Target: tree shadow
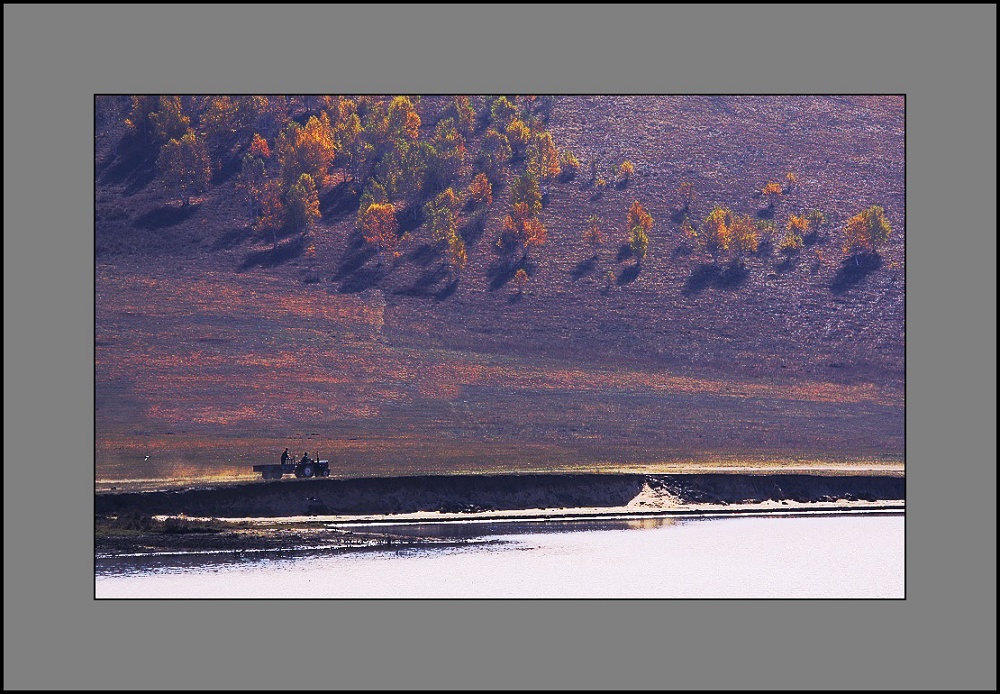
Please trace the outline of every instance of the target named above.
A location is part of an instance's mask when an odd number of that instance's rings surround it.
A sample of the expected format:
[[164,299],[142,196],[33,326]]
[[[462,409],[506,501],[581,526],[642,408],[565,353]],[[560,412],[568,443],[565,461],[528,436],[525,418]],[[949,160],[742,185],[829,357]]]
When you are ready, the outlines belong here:
[[860,253],[845,259],[842,263],[840,268],[831,282],[830,289],[834,294],[844,293],[862,281],[867,275],[881,267],[882,263],[881,255],[874,253]]
[[438,250],[435,246],[427,243],[422,243],[412,250],[407,256],[407,260],[414,263],[422,266],[426,266],[436,259],[439,255]]
[[106,169],[101,179],[102,184],[113,185],[124,184],[124,195],[132,195],[140,191],[155,179],[157,151],[153,146],[143,146],[138,137],[134,135],[127,135],[120,141],[119,154],[113,164]]
[[334,275],[334,280],[341,280],[362,270],[363,267],[376,253],[375,249],[364,243],[362,238],[362,244],[352,243],[342,256],[339,264],[337,270]]
[[417,297],[423,297],[436,296],[438,292],[435,288],[441,281],[447,277],[447,268],[443,265],[437,265],[437,266],[423,273],[411,286],[397,290],[393,293],[401,295]]
[[514,277],[518,270],[523,269],[530,275],[534,273],[535,264],[528,259],[522,257],[517,262],[512,264],[508,262],[507,258],[503,258],[488,269],[487,275],[490,280],[488,286],[490,291],[495,291],[501,288],[510,282]]
[[634,282],[638,277],[641,271],[641,265],[637,263],[626,268],[620,272],[616,280],[618,285],[621,286]]
[[434,299],[439,302],[445,300],[454,294],[457,289],[459,282],[459,278],[456,276],[452,281],[447,283],[434,295]]
[[678,207],[673,210],[670,214],[670,218],[674,223],[681,224],[688,215],[690,209],[686,207]]
[[467,221],[458,232],[467,246],[472,246],[480,240],[485,230],[486,224],[486,210],[484,207],[482,210],[472,213]]
[[773,206],[770,206],[757,210],[756,214],[757,218],[762,219],[772,219],[775,211]]
[[320,196],[320,212],[323,219],[328,221],[342,216],[349,212],[356,212],[359,204],[361,195],[355,191],[352,183],[343,181]]
[[211,180],[213,185],[219,185],[229,180],[241,170],[242,166],[241,160],[235,156],[230,156],[225,159],[223,164],[213,175]]
[[584,259],[578,262],[570,272],[571,277],[574,282],[577,281],[586,275],[594,271],[596,268],[598,260],[597,256],[592,256],[592,257]]
[[744,283],[749,276],[749,271],[747,267],[741,263],[732,263],[722,269],[717,278],[716,285],[719,289],[734,289]]
[[630,181],[627,179],[616,182],[614,186],[616,190],[623,190],[628,187]]
[[731,264],[725,267],[721,267],[715,264],[707,263],[694,269],[686,282],[682,293],[686,296],[691,296],[699,293],[710,287],[728,290],[735,289],[745,281],[749,275],[749,270],[744,266],[737,264]]
[[277,246],[265,249],[251,249],[247,254],[239,267],[239,271],[245,271],[253,267],[272,268],[296,257],[302,253],[304,245],[302,235],[297,235],[278,242]]
[[210,250],[213,251],[227,250],[233,248],[241,241],[248,236],[248,229],[244,228],[237,228],[228,231],[216,239],[211,245]]
[[153,209],[137,218],[135,222],[136,226],[149,230],[156,230],[176,225],[190,218],[198,206],[194,205],[181,206],[164,205]]
[[364,267],[360,268],[348,276],[342,281],[338,287],[338,293],[358,293],[378,286],[386,276],[387,270],[380,264],[372,268]]
[[625,243],[620,246],[616,256],[616,262],[620,263],[625,261],[633,257],[633,251],[629,243]]
[[507,300],[509,304],[517,304],[523,300],[523,292],[519,291],[508,296]]
[[690,245],[683,243],[676,247],[675,247],[670,256],[676,259],[677,258],[683,256],[688,256],[692,254],[693,250]]
[[414,231],[422,225],[424,220],[423,207],[418,204],[411,204],[400,213],[397,218],[399,226],[399,234],[402,235]]
[[797,257],[792,255],[785,255],[782,261],[775,266],[776,272],[784,274],[794,269],[797,265]]

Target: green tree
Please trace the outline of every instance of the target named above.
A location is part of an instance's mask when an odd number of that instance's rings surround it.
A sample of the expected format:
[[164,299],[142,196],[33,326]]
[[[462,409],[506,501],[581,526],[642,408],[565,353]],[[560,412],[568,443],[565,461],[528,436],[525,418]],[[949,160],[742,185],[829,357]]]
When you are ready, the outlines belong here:
[[160,96],[158,104],[158,111],[149,114],[149,119],[158,142],[167,142],[173,139],[181,139],[190,129],[191,122],[189,116],[184,116],[180,96]]
[[496,185],[500,181],[512,156],[512,150],[508,138],[503,134],[490,127],[486,132],[481,143],[480,166],[492,184]]
[[158,164],[162,179],[175,192],[184,207],[190,204],[192,195],[205,190],[209,182],[211,173],[209,159],[203,143],[193,132],[189,131],[179,139],[172,139],[161,148]]
[[527,206],[530,216],[535,216],[542,210],[542,196],[538,180],[531,172],[525,172],[514,179],[510,186],[510,203],[512,208],[518,204],[523,203]]
[[311,176],[303,172],[297,182],[291,186],[287,194],[287,206],[291,222],[294,229],[301,232],[310,228],[321,216],[317,188]]
[[248,213],[251,223],[255,220],[259,211],[259,201],[262,193],[265,180],[265,164],[263,158],[256,156],[251,152],[247,152],[243,158],[240,173],[237,182],[237,187],[240,192],[244,196],[248,206]]

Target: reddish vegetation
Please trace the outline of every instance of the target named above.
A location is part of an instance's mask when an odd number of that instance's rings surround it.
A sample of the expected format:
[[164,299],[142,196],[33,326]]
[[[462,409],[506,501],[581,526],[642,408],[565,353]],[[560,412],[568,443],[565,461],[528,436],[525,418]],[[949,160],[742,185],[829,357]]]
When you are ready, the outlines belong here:
[[[253,230],[237,186],[239,162],[215,172],[211,185],[184,207],[153,176],[153,163],[116,146],[125,132],[121,119],[100,120],[96,142],[96,459],[98,480],[218,473],[276,457],[286,445],[331,458],[337,475],[575,469],[644,469],[688,461],[903,460],[904,386],[904,196],[903,105],[901,97],[557,97],[546,126],[556,146],[587,164],[599,157],[598,175],[611,179],[613,166],[626,159],[635,166],[626,186],[596,190],[585,175],[550,179],[540,219],[547,241],[529,255],[527,291],[519,292],[494,245],[509,209],[509,186],[494,186],[483,224],[462,227],[468,264],[452,273],[427,230],[400,217],[399,257],[380,260],[358,244],[357,204],[336,161],[319,196],[321,217],[304,237]],[[685,237],[677,190],[693,183],[688,219],[698,228],[714,206],[773,221],[782,234],[789,216],[821,209],[828,221],[795,256],[777,252],[778,235],[731,269]],[[839,233],[847,219],[874,204],[883,208],[893,232],[874,257],[846,262]],[[637,200],[654,220],[641,266],[628,247],[627,214]],[[427,97],[416,103],[421,133],[434,134],[436,117],[451,99]],[[783,180],[793,170],[796,178],[768,209],[761,182]],[[605,238],[602,247],[591,246],[581,233],[593,218]],[[306,116],[306,101],[291,98],[292,115]],[[467,149],[477,152],[484,130],[469,134]],[[474,171],[458,182],[467,189]]]

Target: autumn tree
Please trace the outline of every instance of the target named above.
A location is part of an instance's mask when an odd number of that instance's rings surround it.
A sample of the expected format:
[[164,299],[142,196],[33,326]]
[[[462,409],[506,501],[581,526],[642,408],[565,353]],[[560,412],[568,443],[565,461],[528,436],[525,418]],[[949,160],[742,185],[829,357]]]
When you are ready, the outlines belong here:
[[858,253],[878,254],[878,245],[887,242],[892,230],[891,226],[881,206],[873,205],[848,219],[843,230],[843,242],[842,247],[845,254]]
[[701,226],[701,230],[698,237],[701,241],[703,247],[712,257],[713,264],[717,263],[719,254],[724,251],[728,250],[732,240],[732,233],[731,229],[733,218],[732,212],[727,208],[715,207],[706,217]]
[[527,153],[527,171],[540,181],[549,180],[559,175],[561,170],[559,153],[554,144],[551,134],[543,130],[533,134]]
[[486,206],[492,204],[492,187],[488,179],[484,173],[479,173],[474,177],[469,186],[468,191],[469,198],[475,205]]
[[814,234],[818,234],[820,229],[824,228],[827,224],[827,217],[821,210],[813,209],[808,212],[806,216],[809,223],[811,232]]
[[254,224],[254,229],[259,232],[271,232],[273,244],[277,248],[277,232],[284,229],[288,219],[287,212],[282,193],[282,186],[279,180],[271,179],[264,182],[261,186],[259,192],[257,217]]
[[600,247],[603,245],[604,237],[600,227],[600,221],[597,215],[591,215],[588,220],[588,223],[583,232],[583,239],[584,243],[590,246],[593,251],[593,257],[597,259]]
[[506,127],[504,132],[510,144],[513,158],[519,159],[525,156],[532,135],[529,129],[522,120],[514,117]]
[[581,167],[581,163],[571,150],[564,150],[560,157],[560,175],[563,180],[571,180],[576,177]]
[[436,191],[446,187],[454,180],[461,175],[465,168],[466,154],[466,145],[464,137],[455,126],[453,119],[448,118],[438,122],[434,136],[427,151],[427,173],[426,182],[430,192]]
[[630,247],[633,253],[637,258],[637,263],[641,263],[647,254],[649,240],[648,234],[653,225],[654,221],[652,217],[636,199],[631,206],[627,215],[627,224],[630,236]]
[[476,119],[476,114],[471,102],[470,97],[465,95],[458,95],[453,97],[451,102],[445,109],[441,118],[449,118],[453,119],[456,129],[465,136],[471,135],[475,129]]
[[789,215],[785,225],[786,233],[790,233],[797,236],[802,239],[809,235],[811,228],[811,221],[807,216],[799,215]]
[[519,295],[523,294],[525,288],[529,279],[527,272],[523,268],[519,268],[515,274],[513,280]]
[[184,115],[180,96],[160,96],[157,111],[149,114],[149,120],[156,138],[160,142],[168,142],[175,139],[180,140],[190,129],[191,121],[189,117]]
[[513,103],[508,100],[506,96],[500,96],[493,101],[490,112],[493,123],[500,129],[505,129],[508,125],[517,115],[517,110]]
[[278,137],[276,144],[276,153],[281,169],[281,176],[287,185],[295,184],[303,173],[309,174],[319,186],[325,182],[328,169],[333,162],[335,153],[333,133],[328,114],[324,113],[319,117],[311,116],[304,127],[293,121],[288,124]]
[[357,224],[360,229],[364,216],[370,206],[374,204],[384,204],[390,201],[388,193],[382,185],[375,179],[371,179],[366,185],[360,199],[357,215]]
[[543,245],[546,239],[547,230],[537,217],[533,214],[528,204],[524,202],[519,202],[512,205],[511,211],[503,220],[501,233],[497,243],[498,248],[507,256],[511,265],[526,258],[532,248]]
[[302,173],[297,182],[290,187],[287,194],[287,207],[290,221],[294,229],[301,232],[310,228],[315,222],[321,218],[317,188],[311,176],[307,173]]
[[465,243],[459,234],[453,234],[448,238],[447,247],[445,253],[445,259],[449,269],[454,276],[460,273],[467,263],[467,255]]
[[481,143],[480,166],[492,183],[496,184],[501,180],[504,172],[512,156],[512,150],[508,138],[503,134],[490,127],[486,132]]
[[206,190],[211,174],[209,159],[203,143],[191,130],[178,139],[171,139],[161,149],[158,161],[158,166],[163,180],[181,200],[183,206],[189,205],[193,194]]
[[374,247],[378,252],[380,261],[388,256],[395,257],[399,256],[398,248],[399,242],[398,232],[399,226],[397,219],[395,206],[390,203],[375,203],[368,206],[362,215],[360,228],[365,241]]
[[424,205],[424,216],[430,229],[432,238],[440,244],[449,245],[451,237],[457,235],[459,220],[458,211],[461,203],[452,188],[448,188]]
[[510,203],[512,208],[519,203],[525,203],[531,216],[537,215],[542,210],[542,193],[538,182],[538,178],[530,172],[525,172],[514,179],[510,186]]
[[788,172],[785,177],[786,179],[785,192],[789,191],[796,184],[798,180],[796,174],[792,172]]
[[780,183],[774,182],[769,182],[762,188],[761,193],[768,202],[768,208],[773,210],[774,207],[777,200],[783,193],[783,189]]
[[618,168],[618,172],[619,184],[626,185],[634,174],[634,166],[631,161],[625,160]]
[[150,140],[153,128],[150,117],[157,110],[159,103],[158,97],[149,95],[136,95],[131,97],[131,107],[128,115],[125,120],[127,130],[138,137],[145,144]]
[[758,252],[760,240],[754,219],[748,215],[742,214],[733,214],[730,226],[730,248],[734,255],[735,264],[742,267],[746,256]]

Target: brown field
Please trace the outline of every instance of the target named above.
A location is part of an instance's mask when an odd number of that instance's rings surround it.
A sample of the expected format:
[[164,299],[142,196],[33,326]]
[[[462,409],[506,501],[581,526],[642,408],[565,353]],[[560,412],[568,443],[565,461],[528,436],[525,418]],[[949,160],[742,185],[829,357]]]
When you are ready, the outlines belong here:
[[[547,244],[536,252],[526,292],[517,295],[491,247],[506,208],[507,190],[498,190],[483,232],[465,229],[470,264],[451,283],[423,227],[414,227],[398,261],[383,269],[358,245],[353,223],[357,201],[334,175],[320,195],[324,217],[302,245],[287,238],[277,251],[249,228],[231,176],[221,171],[214,186],[189,210],[180,210],[150,175],[149,163],[110,151],[121,127],[108,123],[98,132],[95,228],[95,466],[97,489],[247,478],[250,464],[275,461],[282,450],[318,452],[343,477],[527,471],[666,472],[687,469],[785,469],[901,467],[904,456],[905,276],[904,106],[900,97],[567,97],[558,100],[548,126],[558,147],[572,149],[582,162],[601,155],[602,173],[627,158],[636,165],[632,181],[596,196],[583,172],[573,181],[551,182],[542,220],[550,230]],[[775,222],[816,207],[830,218],[829,228],[790,262],[768,247],[748,260],[746,273],[719,275],[703,252],[686,250],[670,212],[679,182],[694,182],[697,221],[717,204],[753,214],[763,206],[753,191],[792,170],[798,184],[776,205]],[[872,203],[884,206],[894,229],[876,268],[845,264],[836,235],[847,217]],[[624,252],[626,210],[637,199],[655,218],[648,257],[641,268]],[[595,261],[580,237],[586,218],[598,214],[609,240]],[[443,100],[427,97],[418,104],[426,129]]]

